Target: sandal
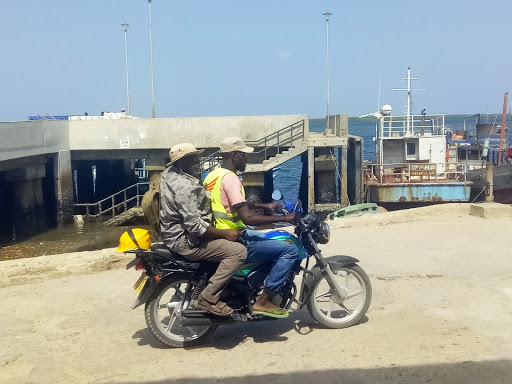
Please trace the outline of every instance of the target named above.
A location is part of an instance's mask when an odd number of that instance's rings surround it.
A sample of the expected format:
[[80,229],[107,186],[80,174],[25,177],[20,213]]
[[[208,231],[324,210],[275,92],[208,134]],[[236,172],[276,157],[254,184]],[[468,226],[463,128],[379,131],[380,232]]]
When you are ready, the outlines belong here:
[[[252,313],[255,315],[261,315],[276,318],[286,318],[289,316],[289,312],[282,308],[279,308],[279,307],[269,311],[260,311],[254,310]],[[283,310],[286,312],[282,313],[275,313],[281,311]]]
[[201,297],[197,300],[196,308],[197,308],[206,310],[211,313],[215,315],[224,317],[229,316],[233,313],[233,309],[226,304],[226,303],[219,300],[218,302],[214,304],[209,302]]

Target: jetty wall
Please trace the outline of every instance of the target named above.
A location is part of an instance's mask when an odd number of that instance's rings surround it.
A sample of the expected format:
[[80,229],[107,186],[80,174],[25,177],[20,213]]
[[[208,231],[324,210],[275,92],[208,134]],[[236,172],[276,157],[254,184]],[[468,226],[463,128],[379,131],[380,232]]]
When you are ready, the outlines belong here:
[[216,151],[221,140],[229,136],[240,136],[249,144],[299,121],[304,121],[304,129],[309,132],[309,120],[306,114],[291,115],[204,117],[139,119],[51,120],[0,122],[0,207],[3,217],[0,227],[0,241],[13,240],[30,233],[36,233],[46,227],[69,222],[73,219],[73,202],[95,202],[132,184],[137,176],[134,172],[136,159],[146,159],[146,170],[157,175],[169,160],[169,148],[180,142],[190,142],[210,153]]

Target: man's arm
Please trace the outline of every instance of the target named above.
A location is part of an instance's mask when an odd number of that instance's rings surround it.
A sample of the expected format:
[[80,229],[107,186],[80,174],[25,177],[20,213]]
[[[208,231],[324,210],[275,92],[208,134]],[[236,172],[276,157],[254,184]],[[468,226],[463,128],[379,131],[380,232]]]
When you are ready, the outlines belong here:
[[205,237],[217,239],[223,239],[234,242],[238,240],[242,234],[242,232],[236,230],[230,229],[219,229],[213,226],[209,226],[203,236]]
[[260,226],[274,223],[279,222],[291,222],[295,221],[295,214],[290,214],[279,216],[265,216],[251,210],[247,203],[241,203],[231,208],[236,210],[241,219],[243,223],[247,225]]
[[281,208],[281,204],[277,202],[267,203],[262,203],[264,204],[257,203],[247,202],[247,204],[250,210],[260,209],[267,210],[271,212],[275,212],[279,210]]
[[270,224],[277,222],[291,222],[295,220],[295,214],[280,216],[265,216],[253,211],[253,209],[266,209],[273,212],[281,205],[276,202],[265,204],[256,204],[247,202],[242,192],[242,185],[240,179],[233,173],[229,173],[224,176],[221,187],[225,194],[227,200],[227,204],[231,207],[231,213],[237,212],[243,223],[247,225],[260,226]]

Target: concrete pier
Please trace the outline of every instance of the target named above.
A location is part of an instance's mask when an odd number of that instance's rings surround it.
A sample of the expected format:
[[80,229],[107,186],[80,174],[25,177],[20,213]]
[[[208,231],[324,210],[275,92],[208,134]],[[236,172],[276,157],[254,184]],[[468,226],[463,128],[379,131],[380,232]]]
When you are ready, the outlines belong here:
[[15,229],[14,237],[21,236],[31,233],[36,232],[44,227],[46,220],[44,214],[44,201],[42,184],[42,180],[46,175],[45,164],[37,164],[31,166],[9,170],[4,173],[4,181],[12,183],[12,190],[11,201],[13,210],[12,211],[11,222]]
[[56,221],[59,226],[69,223],[73,220],[73,204],[74,200],[73,173],[71,163],[71,152],[66,150],[67,151],[59,151],[57,155],[53,158],[54,176],[54,185],[56,201]]
[[255,172],[247,173],[243,175],[243,183],[246,197],[247,201],[254,203],[262,203],[271,201],[271,196],[273,189],[273,172],[274,171],[270,170],[265,172]]
[[330,147],[326,148],[317,149],[314,161],[315,193],[315,204],[336,203],[338,199],[337,196],[337,187],[336,157],[332,153],[333,149]]
[[160,159],[146,159],[145,166],[145,168],[148,173],[149,177],[149,181],[153,181],[157,178],[158,178],[160,174],[165,168],[166,163],[166,159],[162,158]]
[[[253,161],[260,164],[275,160],[258,171],[244,173],[244,183],[248,199],[255,202],[268,202],[273,188],[272,168],[295,156],[301,156],[303,164],[299,196],[308,209],[318,208],[325,204],[345,204],[357,202],[361,187],[358,181],[362,159],[361,142],[354,139],[355,146],[349,145],[347,115],[332,116],[331,135],[309,133],[309,119],[307,115],[281,115],[276,116],[251,116],[165,119],[91,120],[0,122],[0,133],[3,139],[0,143],[0,208],[5,217],[0,227],[3,240],[24,227],[35,231],[48,224],[62,225],[71,221],[73,216],[73,203],[95,203],[135,183],[137,179],[134,166],[136,159],[142,159],[150,180],[154,180],[169,161],[169,148],[180,142],[190,142],[206,150],[205,154],[214,153],[222,139],[229,136],[241,136],[248,145],[258,148]],[[284,127],[298,127],[298,131],[284,132]]]

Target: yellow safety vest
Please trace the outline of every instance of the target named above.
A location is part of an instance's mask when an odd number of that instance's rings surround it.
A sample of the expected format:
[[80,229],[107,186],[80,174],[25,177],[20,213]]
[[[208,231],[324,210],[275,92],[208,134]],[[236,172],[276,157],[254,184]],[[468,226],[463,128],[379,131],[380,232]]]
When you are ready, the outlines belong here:
[[[210,195],[214,226],[220,229],[230,229],[241,230],[245,229],[245,225],[239,218],[236,212],[229,214],[221,203],[221,186],[223,177],[232,171],[222,168],[218,168],[207,175],[203,182],[203,186]],[[242,193],[245,198],[245,192],[242,185]]]

